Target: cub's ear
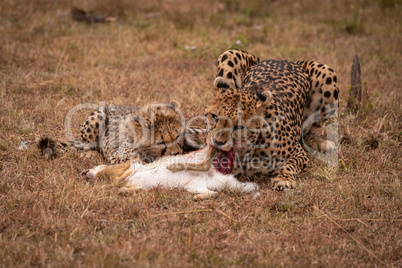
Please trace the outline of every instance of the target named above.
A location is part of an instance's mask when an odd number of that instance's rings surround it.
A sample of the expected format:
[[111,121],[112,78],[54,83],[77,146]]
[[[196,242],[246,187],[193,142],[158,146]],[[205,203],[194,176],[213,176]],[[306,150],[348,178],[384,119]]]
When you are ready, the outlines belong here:
[[144,120],[145,119],[137,115],[133,115],[132,117],[132,121],[137,125],[143,127],[143,126],[146,127],[147,125],[146,121]]
[[168,105],[168,109],[169,108],[173,109],[180,108],[180,103],[175,100],[171,100]]
[[265,91],[259,92],[254,95],[257,102],[256,107],[257,108],[262,107],[260,106],[267,105],[272,99],[272,93],[270,91],[266,90]]
[[141,125],[141,121],[139,116],[138,115],[134,115],[133,114],[132,119],[135,124],[137,124]]
[[133,127],[134,138],[133,140],[135,141],[134,148],[138,148],[149,145],[149,141],[150,141],[149,137],[151,137],[150,132],[150,128],[146,120],[142,117],[137,115],[134,115],[130,118],[132,119]]

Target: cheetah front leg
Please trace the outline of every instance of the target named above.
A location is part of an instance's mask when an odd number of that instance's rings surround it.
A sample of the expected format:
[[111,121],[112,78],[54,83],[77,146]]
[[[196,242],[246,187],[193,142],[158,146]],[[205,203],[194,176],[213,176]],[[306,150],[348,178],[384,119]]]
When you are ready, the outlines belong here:
[[278,191],[282,191],[286,189],[291,189],[296,187],[295,177],[305,168],[308,162],[308,158],[306,153],[303,149],[300,143],[297,143],[292,157],[286,160],[285,164],[281,167],[274,173],[274,177],[271,180],[271,185],[273,189]]

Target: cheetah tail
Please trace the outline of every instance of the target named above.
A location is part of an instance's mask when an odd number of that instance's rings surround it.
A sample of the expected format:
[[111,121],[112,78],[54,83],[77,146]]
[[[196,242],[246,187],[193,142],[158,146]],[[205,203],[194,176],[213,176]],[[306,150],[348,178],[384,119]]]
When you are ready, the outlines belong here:
[[65,152],[69,145],[63,142],[58,142],[50,138],[46,137],[43,137],[39,140],[38,147],[41,151],[42,154],[46,160],[50,159],[52,157],[57,155],[57,154]]

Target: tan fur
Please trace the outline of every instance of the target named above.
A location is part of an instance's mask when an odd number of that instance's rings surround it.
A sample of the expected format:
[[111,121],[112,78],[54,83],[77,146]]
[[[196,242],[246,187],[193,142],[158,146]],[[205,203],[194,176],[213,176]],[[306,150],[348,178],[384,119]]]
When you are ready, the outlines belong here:
[[[160,157],[166,155],[170,155],[181,154],[195,149],[188,143],[188,139],[201,146],[204,142],[204,130],[193,128],[185,129],[181,122],[184,121],[179,112],[179,105],[176,101],[172,101],[168,104],[148,104],[140,108],[121,105],[116,106],[114,105],[100,106],[98,110],[91,113],[82,125],[80,129],[81,139],[73,142],[65,140],[52,141],[54,154],[60,154],[72,149],[93,150],[97,149],[108,163],[113,164],[135,159],[142,159],[140,161],[151,162]],[[41,148],[43,152],[47,152],[45,148]]]
[[[271,60],[263,61],[249,53],[237,50],[227,50],[218,57],[218,69],[214,85],[219,91],[208,103],[205,112],[210,123],[210,128],[207,139],[208,144],[226,152],[235,150],[236,155],[234,173],[243,173],[250,175],[257,173],[264,173],[273,175],[271,182],[274,189],[281,190],[295,187],[295,177],[306,166],[308,159],[306,154],[301,145],[304,137],[308,137],[307,141],[315,143],[315,148],[326,150],[334,150],[335,144],[331,141],[325,140],[325,124],[329,117],[336,115],[338,95],[337,78],[336,73],[326,65],[311,61],[292,62]],[[313,114],[316,118],[313,124],[302,129],[303,121],[308,120]],[[258,166],[252,165],[253,161],[264,164]],[[257,116],[258,120],[250,120]]]
[[103,179],[107,180],[113,184],[115,186],[122,187],[127,183],[126,179],[132,172],[131,167],[129,162],[124,163],[112,165],[106,165],[103,170],[96,174],[96,177],[93,179]]

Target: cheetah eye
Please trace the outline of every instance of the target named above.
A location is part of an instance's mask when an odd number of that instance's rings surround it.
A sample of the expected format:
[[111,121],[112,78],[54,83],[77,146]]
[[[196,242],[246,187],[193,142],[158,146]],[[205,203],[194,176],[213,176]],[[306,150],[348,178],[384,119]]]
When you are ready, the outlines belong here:
[[167,147],[165,142],[161,142],[156,144],[158,146],[164,146],[166,148]]
[[240,125],[236,125],[235,127],[234,125],[233,131],[240,130],[244,129],[245,127]]
[[216,122],[218,122],[219,119],[217,115],[211,113],[211,115],[212,119]]

